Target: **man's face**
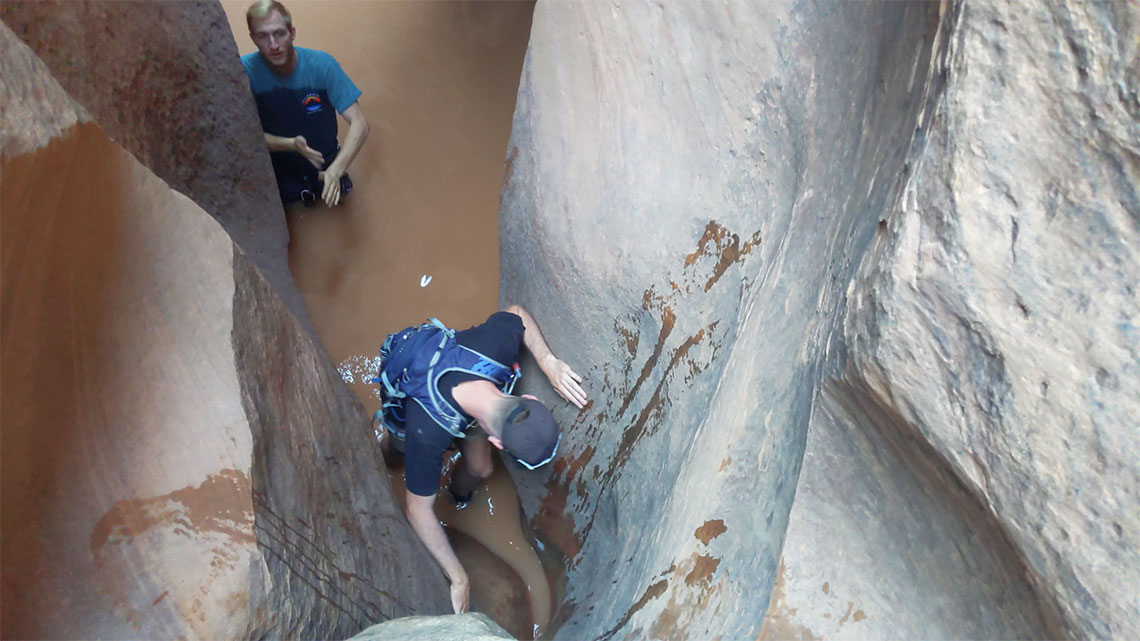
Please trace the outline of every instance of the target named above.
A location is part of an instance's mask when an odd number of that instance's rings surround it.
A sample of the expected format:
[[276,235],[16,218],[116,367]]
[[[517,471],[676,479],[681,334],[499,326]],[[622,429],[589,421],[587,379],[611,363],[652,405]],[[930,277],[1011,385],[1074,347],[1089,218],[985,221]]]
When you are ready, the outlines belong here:
[[278,11],[271,11],[265,18],[252,18],[250,35],[264,60],[272,67],[277,68],[288,67],[291,63],[293,55],[293,40],[296,32],[291,25],[287,25],[283,16]]

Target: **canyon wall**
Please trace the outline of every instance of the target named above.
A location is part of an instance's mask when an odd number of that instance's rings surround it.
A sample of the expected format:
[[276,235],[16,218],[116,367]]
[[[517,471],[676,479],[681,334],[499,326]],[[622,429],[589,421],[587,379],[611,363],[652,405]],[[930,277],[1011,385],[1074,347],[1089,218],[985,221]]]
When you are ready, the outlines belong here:
[[[568,571],[556,638],[1031,638],[1136,636],[1136,594],[1110,587],[1136,583],[1137,376],[1137,134],[1135,10],[1121,5],[1076,9],[1052,2],[1026,9],[996,3],[614,3],[538,3],[516,113],[501,207],[502,302],[520,302],[534,313],[555,351],[584,375],[593,403],[583,412],[555,409],[565,429],[561,459],[546,473],[514,472],[533,526]],[[549,399],[556,398],[531,376],[523,385]]]
[[929,448],[956,480],[995,518],[1045,607],[1074,639],[1115,639],[1140,637],[1140,592],[1125,587],[1140,584],[1140,330],[1140,8],[1135,3],[1013,5],[965,2],[948,54],[946,90],[927,123],[926,143],[915,149],[911,177],[850,289],[844,334],[851,353],[838,381],[859,390],[864,403],[893,411],[905,438]]
[[[535,473],[511,469],[545,553],[566,570],[552,631],[557,638],[1139,638],[1140,529],[1138,443],[1140,227],[1140,10],[1124,2],[1071,7],[1063,3],[537,3],[507,162],[501,214],[502,298],[534,313],[554,351],[584,375],[592,403],[582,412],[556,405],[565,432],[559,461]],[[385,618],[447,612],[446,584],[395,508],[366,416],[314,340],[285,265],[285,223],[226,19],[215,3],[5,3],[1,8],[1,278],[3,637],[344,637]],[[476,616],[393,622],[410,629],[502,633]],[[539,379],[527,375],[522,388],[555,399]]]
[[[116,134],[103,128],[99,109],[90,114],[6,24],[42,6],[5,4],[0,32],[3,118],[0,211],[3,266],[0,308],[3,341],[2,634],[5,638],[342,638],[387,618],[449,611],[443,575],[418,571],[433,564],[396,505],[363,408],[342,382],[322,347],[280,298],[276,287],[197,201],[192,184],[181,194],[116,142],[122,135],[161,157],[160,165],[179,166],[179,150],[161,142],[190,135],[195,127],[128,117],[136,107],[124,93]],[[130,25],[101,24],[112,41],[115,29],[194,30],[163,22],[167,5],[133,3]],[[256,114],[245,92],[229,92],[227,112],[256,134]],[[55,4],[46,24],[84,20],[91,5]],[[184,77],[146,73],[149,92],[176,94]],[[220,7],[210,5],[212,29],[229,34]],[[206,139],[197,162],[230,143]],[[241,73],[231,38],[227,65]],[[196,51],[200,37],[174,45]]]
[[290,276],[287,261],[288,232],[253,101],[224,12],[216,2],[193,0],[174,3],[149,0],[128,3],[90,0],[62,2],[9,2],[0,7],[0,18],[42,59],[61,86],[83,106],[110,136],[177,191],[189,195],[224,228],[305,326],[311,328],[310,319]]

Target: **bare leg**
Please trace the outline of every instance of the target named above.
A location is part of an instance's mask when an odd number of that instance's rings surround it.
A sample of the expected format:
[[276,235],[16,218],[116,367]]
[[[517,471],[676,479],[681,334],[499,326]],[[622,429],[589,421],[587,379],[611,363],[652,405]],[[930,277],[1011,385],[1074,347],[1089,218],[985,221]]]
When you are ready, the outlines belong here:
[[492,446],[485,436],[480,433],[470,435],[461,441],[460,448],[462,455],[453,472],[449,488],[452,494],[459,499],[464,499],[470,497],[476,487],[492,475],[493,469]]

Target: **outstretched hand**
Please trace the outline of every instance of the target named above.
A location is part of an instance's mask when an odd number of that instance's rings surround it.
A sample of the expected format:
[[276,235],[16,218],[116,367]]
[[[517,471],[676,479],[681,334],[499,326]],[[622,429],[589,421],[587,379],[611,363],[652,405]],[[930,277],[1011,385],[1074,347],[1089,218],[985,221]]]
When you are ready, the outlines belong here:
[[580,384],[583,378],[577,374],[564,362],[550,354],[549,358],[542,366],[543,371],[556,392],[564,399],[580,409],[584,407],[587,401],[587,396]]
[[308,146],[307,141],[303,136],[296,136],[293,140],[293,144],[295,151],[304,157],[316,168],[320,170],[324,163],[324,157],[320,152]]

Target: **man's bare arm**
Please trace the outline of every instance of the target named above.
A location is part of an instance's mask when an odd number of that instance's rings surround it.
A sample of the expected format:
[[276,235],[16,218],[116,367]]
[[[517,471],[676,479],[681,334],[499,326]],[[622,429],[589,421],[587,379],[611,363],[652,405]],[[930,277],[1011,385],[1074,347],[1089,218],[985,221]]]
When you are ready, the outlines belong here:
[[503,310],[515,314],[521,318],[524,326],[524,344],[534,357],[555,390],[559,395],[579,408],[583,408],[587,401],[587,396],[580,384],[582,380],[567,364],[559,359],[551,352],[534,319],[524,308],[516,304],[510,304]]
[[303,136],[289,137],[283,137],[265,133],[264,136],[270,152],[295,152],[300,154],[304,157],[319,170],[324,164],[322,154],[316,150],[308,146],[306,140]]
[[459,614],[468,611],[470,593],[469,578],[454,552],[440,523],[433,510],[434,497],[422,497],[407,490],[406,495],[406,514],[413,529],[435,559],[441,566],[451,583],[450,594],[454,612]]
[[370,131],[370,127],[359,102],[355,102],[341,114],[349,124],[349,129],[345,137],[344,144],[336,158],[323,173],[324,187],[322,193],[322,198],[328,206],[335,206],[341,198],[340,178],[345,172],[360,150]]

